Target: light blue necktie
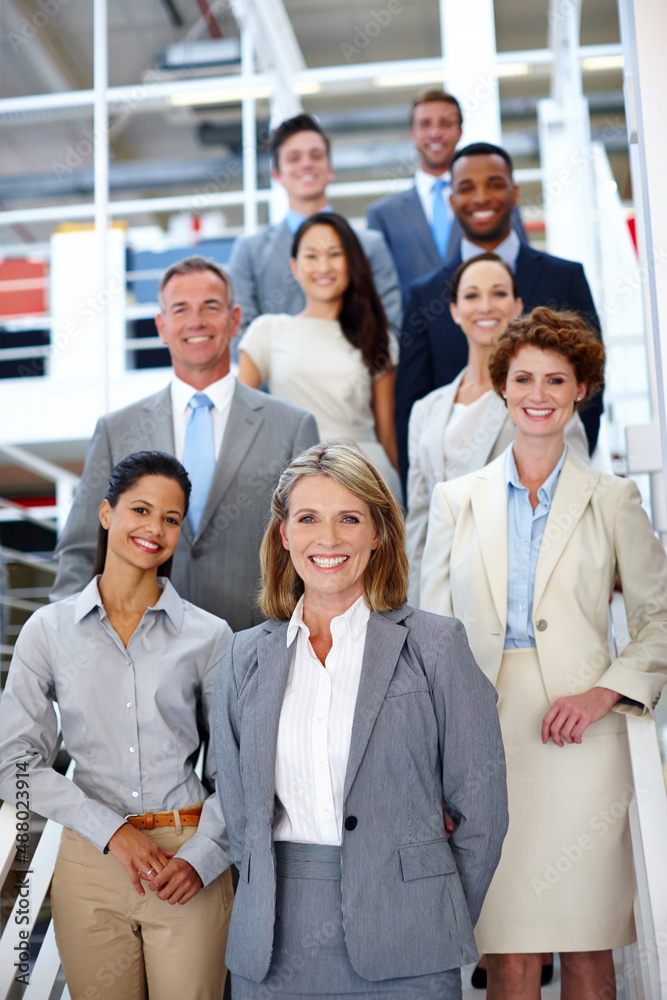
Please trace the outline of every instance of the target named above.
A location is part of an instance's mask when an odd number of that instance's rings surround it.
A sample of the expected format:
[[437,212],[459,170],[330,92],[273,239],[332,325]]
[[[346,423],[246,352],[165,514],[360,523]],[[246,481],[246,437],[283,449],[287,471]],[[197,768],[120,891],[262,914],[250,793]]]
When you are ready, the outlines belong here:
[[434,182],[432,187],[433,199],[431,229],[441,261],[446,258],[451,225],[449,213],[443,195],[443,189],[449,185],[442,177]]
[[215,471],[216,459],[213,426],[211,412],[213,403],[205,393],[195,393],[189,401],[192,412],[187,426],[184,445],[183,462],[192,483],[192,487],[188,515],[193,534],[196,534],[206,502]]

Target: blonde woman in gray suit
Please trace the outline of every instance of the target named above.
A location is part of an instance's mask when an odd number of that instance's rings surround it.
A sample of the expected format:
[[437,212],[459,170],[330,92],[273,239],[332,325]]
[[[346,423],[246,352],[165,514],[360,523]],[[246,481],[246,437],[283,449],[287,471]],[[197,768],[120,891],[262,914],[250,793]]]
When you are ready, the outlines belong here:
[[[422,613],[405,604],[407,576],[402,512],[377,470],[354,444],[328,442],[307,450],[287,467],[278,483],[262,548],[264,624],[236,635],[218,674],[214,731],[220,797],[239,878],[227,951],[234,1000],[334,998],[461,998],[460,966],[476,958],[473,928],[498,859],[506,825],[505,764],[492,686],[474,663],[460,622]],[[448,839],[443,814],[443,797],[456,828]]]
[[[507,756],[510,828],[476,931],[478,947],[487,954],[489,1000],[539,1000],[542,952],[560,951],[563,998],[612,995],[614,979],[612,949],[635,941],[633,914],[634,876],[627,810],[633,787],[623,713],[652,713],[666,679],[667,619],[667,559],[646,518],[635,483],[588,468],[564,445],[564,431],[574,409],[598,389],[603,377],[604,348],[579,317],[539,308],[511,324],[496,344],[490,363],[491,378],[517,429],[514,445],[483,470],[434,488],[421,576],[422,607],[463,619],[476,660],[495,684]],[[621,579],[631,641],[622,654],[611,657],[608,639],[609,601],[617,576]]]
[[[501,399],[494,393],[487,362],[494,342],[505,330],[509,321],[521,314],[523,307],[513,272],[496,253],[487,252],[477,255],[462,263],[454,273],[449,291],[451,315],[465,335],[468,345],[468,363],[454,381],[435,390],[414,404],[410,418],[408,436],[409,466],[407,485],[406,547],[410,568],[409,599],[412,604],[419,606],[419,576],[427,528],[429,504],[435,485],[479,469],[502,453],[514,438],[514,426]],[[583,424],[576,413],[568,424],[566,439],[581,457],[588,461],[588,445]]]

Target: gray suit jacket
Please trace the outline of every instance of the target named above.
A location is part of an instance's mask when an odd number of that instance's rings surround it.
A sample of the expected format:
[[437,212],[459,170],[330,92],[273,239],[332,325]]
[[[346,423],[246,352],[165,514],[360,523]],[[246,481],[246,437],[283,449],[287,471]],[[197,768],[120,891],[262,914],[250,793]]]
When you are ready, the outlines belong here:
[[[367,210],[368,229],[381,231],[388,246],[396,266],[404,300],[410,283],[438,269],[445,263],[449,263],[457,254],[463,233],[458,218],[453,216],[446,258],[444,262],[440,258],[416,188],[412,187],[408,190],[399,192],[371,204]],[[518,209],[513,210],[512,224],[523,243],[528,242]]]
[[[264,526],[269,514],[270,498],[280,473],[292,458],[320,439],[312,415],[237,382],[211,490],[195,538],[185,518],[170,577],[180,596],[228,621],[233,630],[246,629],[262,619],[254,605],[260,576],[259,551]],[[83,475],[68,519],[57,545],[58,570],[51,599],[56,600],[83,589],[91,578],[98,531],[98,514],[113,465],[134,451],[159,450],[174,454],[174,444],[171,393],[169,386],[154,395],[99,419],[86,459]]]
[[[476,960],[473,929],[499,858],[507,824],[505,757],[495,705],[495,691],[474,662],[461,622],[420,612],[406,605],[396,612],[370,615],[344,786],[344,818],[358,821],[342,831],[342,895],[344,934],[350,961],[357,974],[372,981],[444,971]],[[269,621],[233,638],[217,677],[213,736],[217,760],[217,781],[233,856],[240,872],[225,961],[232,972],[260,983],[270,966],[274,930],[276,875],[272,832],[275,792],[275,759],[278,724],[293,653],[286,646],[287,622]],[[458,827],[448,841],[443,830],[443,798]]]
[[[289,264],[293,237],[285,220],[250,236],[240,237],[235,243],[230,259],[229,268],[236,294],[236,299],[242,310],[241,334],[258,315],[280,313],[295,315],[302,311],[305,305],[303,292],[292,274]],[[370,261],[377,290],[381,298],[389,324],[396,334],[400,333],[402,317],[400,285],[392,259],[383,237],[378,233],[365,230],[355,231]]]

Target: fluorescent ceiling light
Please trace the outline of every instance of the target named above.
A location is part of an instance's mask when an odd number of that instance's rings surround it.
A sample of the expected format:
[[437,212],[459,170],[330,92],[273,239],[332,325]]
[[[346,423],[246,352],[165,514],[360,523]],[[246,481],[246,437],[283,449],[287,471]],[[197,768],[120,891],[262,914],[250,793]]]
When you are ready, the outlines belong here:
[[305,80],[300,82],[297,81],[294,86],[294,92],[300,95],[308,95],[320,93],[322,90],[322,85],[316,81]]
[[438,83],[442,84],[444,75],[441,71],[435,70],[430,71],[418,71],[402,73],[397,73],[381,75],[373,78],[372,82],[374,86],[381,87],[404,87],[424,85],[431,83]]
[[528,75],[533,71],[533,67],[523,61],[516,63],[510,63],[498,64],[495,69],[495,73],[498,78],[503,78],[520,77]]
[[598,71],[623,69],[624,63],[623,55],[618,55],[590,57],[582,59],[581,64],[582,69],[588,71]]
[[[239,103],[248,92],[247,88],[238,86],[202,91],[186,91],[172,95],[169,99],[169,103],[173,106],[197,106],[209,104],[216,104]],[[271,89],[267,86],[257,86],[252,89],[252,94],[256,99],[267,98],[271,96]]]

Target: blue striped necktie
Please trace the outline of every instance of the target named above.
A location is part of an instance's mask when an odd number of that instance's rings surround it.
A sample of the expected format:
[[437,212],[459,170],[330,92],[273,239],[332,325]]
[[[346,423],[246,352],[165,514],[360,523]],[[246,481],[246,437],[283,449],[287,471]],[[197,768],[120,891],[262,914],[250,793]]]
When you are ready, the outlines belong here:
[[191,480],[192,486],[188,515],[193,534],[196,534],[204,509],[214,474],[216,462],[214,435],[211,411],[213,403],[205,393],[195,393],[189,403],[192,412],[186,430],[183,457],[183,463]]

